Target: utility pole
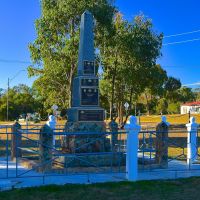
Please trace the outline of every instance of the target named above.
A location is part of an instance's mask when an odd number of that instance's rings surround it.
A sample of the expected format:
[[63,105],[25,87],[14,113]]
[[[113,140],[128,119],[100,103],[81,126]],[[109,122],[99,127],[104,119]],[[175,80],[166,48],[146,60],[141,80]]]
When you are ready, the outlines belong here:
[[191,108],[188,113],[189,121],[190,124],[191,111]]
[[7,122],[9,119],[9,89],[10,81],[8,77],[7,90]]
[[135,101],[135,116],[137,116],[137,106]]
[[11,78],[8,78],[7,89],[7,122],[9,119],[9,97],[10,83],[13,79],[17,77],[21,72],[25,71],[27,70],[22,70],[18,71],[18,72],[14,77],[10,79]]

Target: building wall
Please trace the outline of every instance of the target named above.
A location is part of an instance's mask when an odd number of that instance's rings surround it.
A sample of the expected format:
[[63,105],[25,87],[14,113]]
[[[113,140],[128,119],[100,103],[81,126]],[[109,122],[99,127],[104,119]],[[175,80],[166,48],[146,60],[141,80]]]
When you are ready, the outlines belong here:
[[189,110],[192,115],[192,113],[195,114],[200,114],[200,105],[198,106],[187,106],[183,105],[182,107],[181,105],[181,114],[185,114],[189,113]]
[[185,114],[189,113],[190,107],[191,106],[181,106],[181,114]]

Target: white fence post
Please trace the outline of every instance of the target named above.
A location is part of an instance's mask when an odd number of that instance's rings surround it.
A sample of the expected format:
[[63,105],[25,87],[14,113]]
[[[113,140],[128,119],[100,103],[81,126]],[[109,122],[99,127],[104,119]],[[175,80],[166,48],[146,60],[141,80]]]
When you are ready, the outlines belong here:
[[[54,130],[56,127],[56,119],[54,115],[50,115],[49,118],[49,119],[46,124],[52,129],[55,134]],[[53,134],[53,147],[55,147],[56,143],[56,135]]]
[[126,171],[127,175],[126,176],[129,181],[135,181],[137,180],[138,168],[138,158],[137,154],[138,150],[138,133],[140,132],[141,128],[142,127],[137,124],[137,118],[134,116],[130,116],[129,122],[125,125],[125,128],[127,132],[127,144],[126,161]]
[[190,123],[188,124],[186,124],[187,129],[188,133],[187,140],[187,164],[190,166],[192,163],[193,162],[197,159],[198,152],[197,143],[197,137],[198,125],[195,121],[195,118],[193,117],[190,118]]

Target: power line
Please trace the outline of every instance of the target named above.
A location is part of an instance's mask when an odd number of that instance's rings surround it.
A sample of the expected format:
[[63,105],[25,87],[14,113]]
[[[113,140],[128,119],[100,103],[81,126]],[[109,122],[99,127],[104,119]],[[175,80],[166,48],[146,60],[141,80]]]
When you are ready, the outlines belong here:
[[0,59],[0,62],[3,63],[13,63],[26,64],[30,64],[32,63],[28,61],[16,60],[12,60],[4,59]]
[[191,34],[200,32],[200,30],[194,30],[196,31],[185,32],[171,35],[165,36],[163,37],[166,38],[167,38],[179,36]]
[[26,71],[27,70],[23,69],[19,71],[13,76],[13,77],[9,79],[10,82],[14,79],[22,72]]
[[200,66],[199,66],[195,65],[197,66],[184,65],[180,66],[182,65],[163,65],[161,64],[162,67],[167,68],[200,68]]
[[198,86],[199,85],[200,87],[200,82],[195,82],[197,83],[185,84],[182,86]]
[[174,45],[175,44],[179,44],[191,42],[198,41],[200,40],[200,38],[194,38],[196,39],[186,40],[175,42],[167,43],[163,44],[163,46]]

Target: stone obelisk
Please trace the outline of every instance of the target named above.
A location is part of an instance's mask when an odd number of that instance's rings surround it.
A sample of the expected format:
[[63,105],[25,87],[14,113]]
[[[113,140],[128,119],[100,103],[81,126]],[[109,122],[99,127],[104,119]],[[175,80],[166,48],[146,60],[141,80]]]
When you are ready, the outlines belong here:
[[[87,75],[91,76],[95,75],[94,66],[95,59],[94,48],[94,32],[93,34],[94,26],[94,22],[92,14],[88,11],[85,11],[82,15],[81,17],[80,34],[79,50],[78,61],[78,76]],[[85,68],[86,66],[90,68]]]
[[[96,74],[95,61],[94,36],[93,30],[94,28],[94,20],[92,15],[89,11],[85,11],[81,16],[80,37],[79,49],[78,66],[78,75],[74,78],[73,82],[72,97],[72,104],[71,108],[67,110],[67,115],[68,119],[66,125],[66,131],[69,132],[105,132],[104,115],[104,109],[100,107],[99,102],[99,80]],[[70,141],[70,145],[74,142]],[[73,144],[74,147],[78,145]],[[75,141],[74,137],[72,141]]]

